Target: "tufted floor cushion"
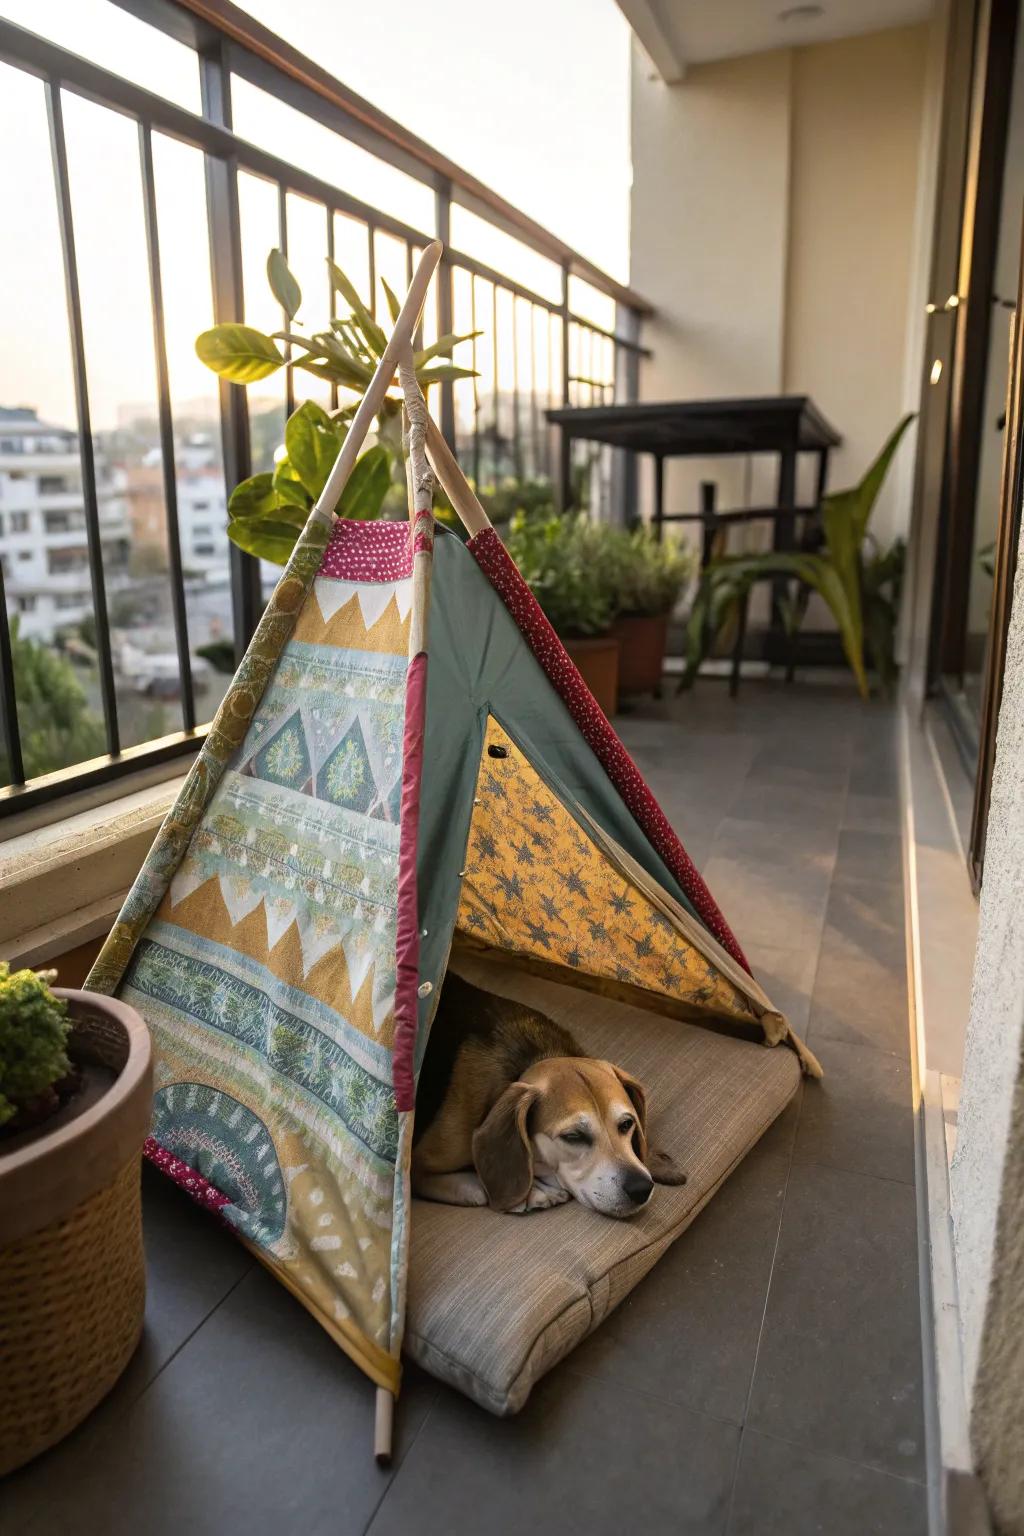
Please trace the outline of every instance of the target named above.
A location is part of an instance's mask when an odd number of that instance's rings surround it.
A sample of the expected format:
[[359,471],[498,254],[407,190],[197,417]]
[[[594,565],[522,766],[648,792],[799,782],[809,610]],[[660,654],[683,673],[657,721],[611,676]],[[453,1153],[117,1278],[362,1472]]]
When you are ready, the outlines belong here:
[[801,1074],[796,1054],[785,1046],[772,1048],[729,1037],[526,974],[491,959],[460,957],[456,969],[477,985],[522,1000],[568,1027],[587,1053],[615,1061],[637,1076],[648,1089],[650,1145],[670,1152],[689,1177],[682,1187],[659,1186],[643,1214],[626,1221],[609,1219],[573,1203],[520,1217],[417,1200],[412,1205],[406,1352],[424,1368],[499,1416],[513,1414],[523,1406],[535,1382],[584,1338],[625,1297],[687,1226],[794,1095]]

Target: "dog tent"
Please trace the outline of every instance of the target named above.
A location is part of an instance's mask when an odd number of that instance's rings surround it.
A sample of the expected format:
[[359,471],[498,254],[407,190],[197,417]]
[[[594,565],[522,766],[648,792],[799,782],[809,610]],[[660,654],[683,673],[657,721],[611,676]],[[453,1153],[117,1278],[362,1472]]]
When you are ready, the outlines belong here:
[[[752,978],[739,946],[642,778],[583,684],[428,417],[412,371],[410,340],[440,247],[425,252],[380,368],[216,718],[87,982],[138,1007],[153,1033],[157,1060],[150,1158],[225,1219],[378,1386],[378,1450],[386,1454],[406,1316],[411,1230],[420,1224],[408,1188],[416,1081],[448,963],[464,964],[481,984],[525,995],[621,1060],[629,1040],[643,1041],[655,1110],[664,1079],[680,1085],[679,1111],[704,1127],[686,1197],[666,1190],[661,1227],[616,1223],[568,1207],[525,1221],[440,1206],[423,1213],[429,1296],[412,1270],[416,1356],[500,1413],[517,1408],[534,1380],[641,1275],[793,1093],[799,1068],[817,1074],[817,1065]],[[466,1357],[465,1327],[486,1332],[488,1313],[506,1328],[517,1307],[483,1306],[465,1291],[467,1275],[498,1271],[480,1256],[499,1239],[502,1245],[572,1233],[541,1310],[481,1375]],[[410,522],[336,521],[332,510],[397,365],[406,399]],[[468,543],[434,524],[428,454],[470,534]],[[477,1261],[444,1270],[461,1243],[476,1242]],[[568,1300],[558,1287],[585,1255]],[[617,1244],[606,1264],[592,1248]],[[764,1052],[751,1041],[793,1048]]]

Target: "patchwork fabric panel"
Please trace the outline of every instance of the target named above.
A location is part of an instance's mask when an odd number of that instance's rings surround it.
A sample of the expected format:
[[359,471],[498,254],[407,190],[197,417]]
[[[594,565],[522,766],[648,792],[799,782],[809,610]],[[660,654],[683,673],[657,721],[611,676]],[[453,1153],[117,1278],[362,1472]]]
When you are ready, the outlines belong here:
[[751,1020],[749,1002],[718,968],[681,937],[668,918],[608,860],[493,718],[488,723],[471,826],[457,927],[468,936],[496,949],[573,969],[591,976],[665,995],[710,1016]]
[[319,575],[242,742],[218,786],[125,975],[119,994],[141,1011],[154,1035],[158,1059],[153,1137],[229,1197],[222,1214],[259,1248],[303,1299],[340,1331],[358,1330],[361,1348],[386,1352],[389,1337],[391,1224],[398,1127],[391,1083],[400,797],[411,580],[352,581]]

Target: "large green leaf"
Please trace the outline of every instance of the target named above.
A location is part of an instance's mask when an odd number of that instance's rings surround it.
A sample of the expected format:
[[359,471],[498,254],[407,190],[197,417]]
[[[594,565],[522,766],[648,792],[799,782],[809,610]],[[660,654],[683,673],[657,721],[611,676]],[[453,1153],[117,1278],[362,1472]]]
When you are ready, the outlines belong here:
[[289,321],[293,319],[301,304],[301,291],[300,286],[288,267],[287,262],[281,250],[275,247],[269,254],[267,262],[267,276],[272,291],[285,313]]
[[390,456],[382,445],[378,444],[365,451],[356,463],[339,500],[336,510],[339,516],[356,519],[371,520],[379,516],[383,502],[391,483]]
[[386,349],[387,340],[382,329],[374,320],[369,310],[360,298],[356,289],[343,271],[332,261],[328,259],[329,274],[333,288],[344,297],[354,315],[358,317],[360,325],[371,351],[378,359]]
[[285,456],[277,464],[273,473],[273,485],[281,503],[308,512],[312,504],[312,499],[304,487],[289,459]]
[[401,305],[399,300],[385,279],[381,276],[380,280],[388,307],[392,323],[396,322],[400,311]]
[[414,359],[415,368],[418,372],[427,362],[436,357],[450,358],[454,347],[459,344],[470,341],[484,334],[480,329],[472,332],[459,335],[450,333],[443,336],[429,346],[416,353]]
[[239,484],[230,495],[228,502],[228,509],[232,518],[255,518],[264,517],[275,512],[280,503],[280,498],[274,486],[274,478],[271,473],[265,472],[253,476]]
[[200,360],[218,375],[238,384],[248,384],[265,378],[282,366],[285,360],[270,337],[250,327],[234,323],[224,323],[204,332],[196,340],[195,349]]
[[338,429],[323,408],[314,402],[308,400],[294,412],[286,424],[285,443],[289,462],[304,489],[315,500],[320,496],[345,437],[345,431]]
[[434,383],[476,377],[474,370],[448,364],[417,370],[417,378],[422,388]]
[[280,565],[286,564],[294,547],[298,534],[297,529],[288,523],[265,520],[237,519],[228,523],[228,537],[245,552]]

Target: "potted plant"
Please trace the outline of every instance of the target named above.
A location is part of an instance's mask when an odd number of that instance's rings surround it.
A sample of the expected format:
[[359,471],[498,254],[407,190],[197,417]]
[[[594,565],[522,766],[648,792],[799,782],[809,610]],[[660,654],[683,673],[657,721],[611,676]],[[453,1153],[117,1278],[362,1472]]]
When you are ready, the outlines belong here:
[[141,1150],[148,1128],[151,1104],[150,1039],[140,1016],[125,1004],[92,993],[50,988],[55,972],[13,971],[0,962],[0,1355],[4,1388],[0,1398],[0,1475],[7,1473],[59,1440],[80,1422],[114,1385],[136,1347],[143,1322],[145,1283],[140,1204]]
[[609,557],[612,567],[618,612],[611,631],[620,642],[619,689],[624,693],[657,693],[660,689],[670,615],[695,567],[695,558],[689,547],[670,539],[659,541],[649,529],[639,528],[630,532],[621,529],[611,534]]
[[518,511],[510,522],[505,541],[511,555],[604,713],[610,717],[617,708],[619,643],[610,630],[616,607],[609,560],[609,529],[590,521],[585,514],[533,516]]

